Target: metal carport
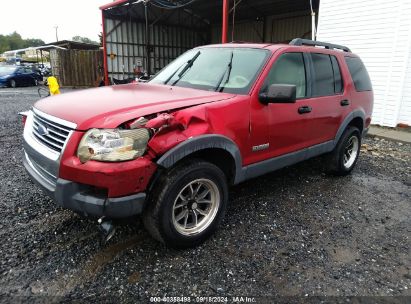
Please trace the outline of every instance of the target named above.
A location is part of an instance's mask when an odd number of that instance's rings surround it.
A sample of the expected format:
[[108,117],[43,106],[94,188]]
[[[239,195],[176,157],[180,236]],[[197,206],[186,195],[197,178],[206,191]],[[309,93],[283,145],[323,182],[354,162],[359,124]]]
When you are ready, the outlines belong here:
[[103,38],[105,77],[107,85],[112,78],[121,79],[127,79],[134,78],[146,71],[150,74],[154,74],[179,55],[187,50],[200,45],[233,41],[264,42],[288,42],[296,37],[311,38],[312,34],[312,12],[318,14],[319,0],[252,0],[150,0],[142,1],[118,0],[101,7],[103,24]]

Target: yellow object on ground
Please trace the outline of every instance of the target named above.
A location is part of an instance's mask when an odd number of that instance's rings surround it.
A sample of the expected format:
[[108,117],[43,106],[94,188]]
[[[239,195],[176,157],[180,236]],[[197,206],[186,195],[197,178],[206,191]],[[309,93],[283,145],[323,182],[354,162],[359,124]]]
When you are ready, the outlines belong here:
[[55,95],[60,94],[59,87],[59,85],[56,77],[52,76],[51,76],[47,78],[47,81],[50,92],[50,95]]

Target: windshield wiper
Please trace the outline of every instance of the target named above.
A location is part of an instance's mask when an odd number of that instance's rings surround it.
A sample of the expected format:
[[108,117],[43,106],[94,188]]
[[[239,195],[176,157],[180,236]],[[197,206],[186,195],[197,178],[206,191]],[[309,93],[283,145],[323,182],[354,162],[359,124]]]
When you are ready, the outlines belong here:
[[172,85],[172,86],[176,84],[181,78],[186,71],[192,66],[194,62],[198,57],[201,53],[199,50],[192,58],[182,65],[171,74],[164,82],[164,84],[167,84],[175,75],[180,69],[184,66],[183,70],[178,74],[178,78],[179,77]]
[[232,51],[230,56],[230,60],[227,66],[227,67],[222,75],[219,80],[217,84],[214,89],[214,91],[217,91],[219,89],[222,82],[228,70],[228,74],[226,80],[220,90],[220,93],[224,88],[224,86],[228,83],[230,76],[232,68],[233,58],[234,52]]

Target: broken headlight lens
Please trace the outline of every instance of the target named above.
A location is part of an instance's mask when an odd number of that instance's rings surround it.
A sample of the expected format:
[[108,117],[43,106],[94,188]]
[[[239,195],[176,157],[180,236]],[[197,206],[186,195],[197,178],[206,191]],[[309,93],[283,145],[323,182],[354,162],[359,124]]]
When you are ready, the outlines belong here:
[[107,162],[117,162],[131,160],[141,156],[145,153],[150,135],[149,130],[142,128],[136,129],[90,129],[82,138],[78,147],[77,155],[82,163],[92,160]]

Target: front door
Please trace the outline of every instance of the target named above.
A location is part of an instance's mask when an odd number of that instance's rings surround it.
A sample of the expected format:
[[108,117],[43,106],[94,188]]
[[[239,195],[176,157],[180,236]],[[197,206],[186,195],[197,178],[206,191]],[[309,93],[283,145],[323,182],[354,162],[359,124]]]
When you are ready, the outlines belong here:
[[289,84],[296,85],[296,97],[297,99],[295,103],[270,103],[268,106],[270,110],[270,145],[272,156],[277,156],[300,150],[308,146],[306,139],[306,132],[307,120],[312,118],[311,109],[309,102],[309,88],[307,84],[307,74],[304,54],[300,52],[287,52],[280,55],[272,66],[266,79],[265,86],[267,87],[272,84]]
[[289,84],[296,85],[297,99],[295,103],[274,103],[264,104],[254,99],[251,104],[251,116],[250,120],[253,155],[250,162],[257,162],[261,160],[278,156],[301,150],[308,146],[306,135],[307,120],[311,118],[312,114],[310,110],[309,103],[310,88],[307,84],[307,66],[305,56],[302,52],[285,52],[277,54],[274,59],[267,75],[259,91],[267,90],[271,84]]

